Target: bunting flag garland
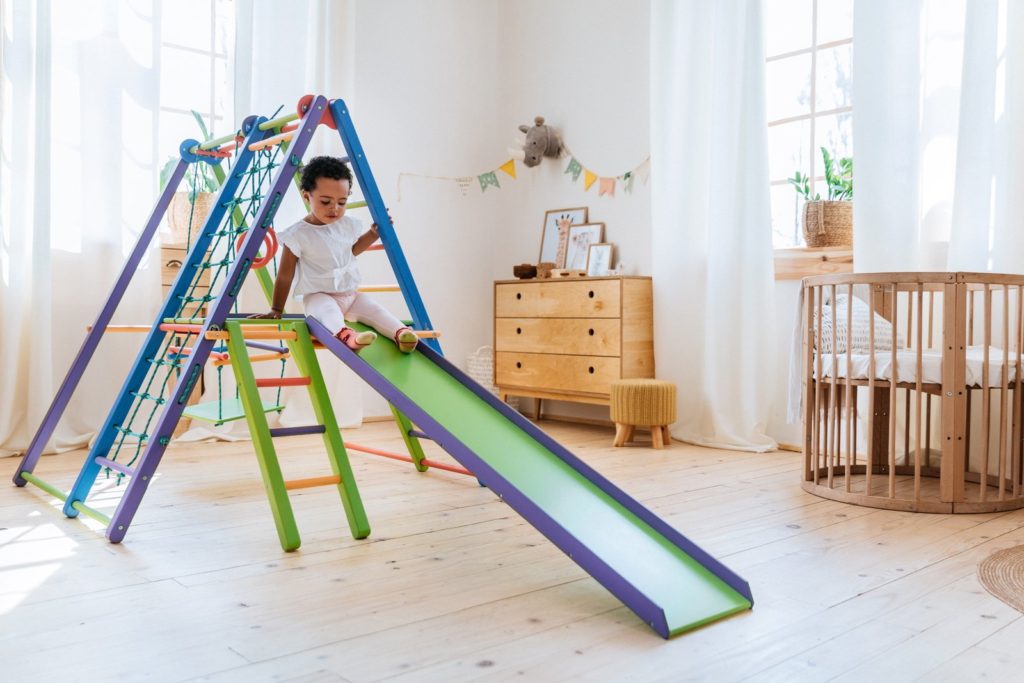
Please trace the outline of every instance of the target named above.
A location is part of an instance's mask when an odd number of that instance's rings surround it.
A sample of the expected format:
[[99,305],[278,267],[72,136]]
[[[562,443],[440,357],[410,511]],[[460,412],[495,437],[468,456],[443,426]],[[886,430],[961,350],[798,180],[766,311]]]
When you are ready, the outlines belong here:
[[569,163],[564,173],[572,175],[572,181],[576,182],[583,170],[582,166],[575,158],[571,158]]
[[[563,149],[569,160],[562,175],[569,175],[573,184],[582,178],[583,191],[587,192],[596,182],[598,186],[598,196],[615,197],[617,185],[621,183],[623,194],[632,195],[637,177],[646,185],[650,174],[650,158],[649,154],[637,167],[618,175],[610,176],[601,175],[585,166],[563,142]],[[452,177],[403,172],[398,175],[397,201],[401,201],[401,185],[403,177],[407,176],[454,182],[462,196],[468,196],[471,188],[478,183],[480,192],[484,193],[490,188],[502,189],[498,176],[498,170],[514,180],[518,179],[515,158],[510,158],[499,166],[481,174]]]
[[500,185],[497,178],[496,174],[494,171],[479,175],[478,178],[482,192],[485,192],[488,187],[492,185],[495,187],[500,189]]
[[516,179],[516,175],[514,159],[509,159],[506,163],[499,167],[499,170],[503,171],[514,179]]

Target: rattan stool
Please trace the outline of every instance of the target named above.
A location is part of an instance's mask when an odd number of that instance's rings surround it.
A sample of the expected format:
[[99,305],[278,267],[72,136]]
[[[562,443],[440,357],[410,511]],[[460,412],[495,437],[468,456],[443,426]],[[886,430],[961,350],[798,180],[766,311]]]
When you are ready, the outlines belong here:
[[612,381],[610,411],[612,420],[616,426],[616,433],[613,446],[620,447],[632,439],[635,427],[639,426],[650,428],[653,448],[663,448],[666,443],[670,443],[669,425],[676,420],[676,386],[673,382],[651,379],[628,379]]

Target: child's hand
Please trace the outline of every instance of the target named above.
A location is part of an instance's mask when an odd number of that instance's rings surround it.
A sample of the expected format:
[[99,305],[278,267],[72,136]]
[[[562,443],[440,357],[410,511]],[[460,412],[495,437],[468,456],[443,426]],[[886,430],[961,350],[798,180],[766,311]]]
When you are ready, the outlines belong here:
[[[373,223],[370,229],[373,233],[375,235],[379,237],[379,230],[377,224]],[[387,209],[388,216],[391,221],[392,225],[394,225],[394,221],[390,213],[390,209]]]
[[275,310],[269,311],[271,312],[260,314],[255,314],[247,317],[249,319],[280,319],[282,315],[281,312]]

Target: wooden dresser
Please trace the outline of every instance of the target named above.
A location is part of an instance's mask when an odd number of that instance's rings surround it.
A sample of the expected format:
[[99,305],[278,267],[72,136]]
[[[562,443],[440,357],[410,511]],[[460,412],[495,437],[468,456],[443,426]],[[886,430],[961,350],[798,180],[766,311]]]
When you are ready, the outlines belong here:
[[494,287],[494,312],[495,384],[503,400],[510,395],[537,398],[535,416],[539,418],[543,398],[603,405],[610,404],[610,382],[622,378],[654,378],[652,280],[648,277],[589,277],[570,279],[496,280]]

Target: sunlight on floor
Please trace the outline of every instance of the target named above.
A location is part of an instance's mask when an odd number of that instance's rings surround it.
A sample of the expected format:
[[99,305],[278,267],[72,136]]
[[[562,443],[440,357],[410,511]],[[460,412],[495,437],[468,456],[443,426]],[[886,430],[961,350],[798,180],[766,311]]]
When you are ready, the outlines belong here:
[[33,519],[26,525],[0,529],[0,616],[11,611],[59,570],[64,560],[72,556],[78,544],[72,540],[54,523],[44,521],[44,515],[53,514],[34,511],[26,516]]

